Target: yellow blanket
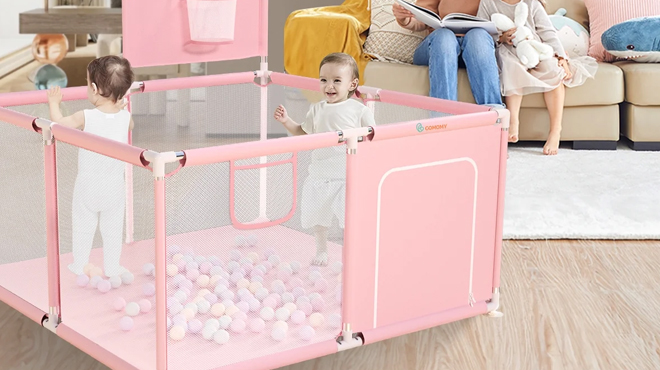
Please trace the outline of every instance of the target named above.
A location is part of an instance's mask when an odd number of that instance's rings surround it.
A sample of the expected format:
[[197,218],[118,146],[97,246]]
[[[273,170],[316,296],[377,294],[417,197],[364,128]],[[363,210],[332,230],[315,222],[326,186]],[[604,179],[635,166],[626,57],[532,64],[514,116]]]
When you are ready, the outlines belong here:
[[363,51],[363,46],[366,39],[366,32],[369,28],[371,19],[370,0],[345,0],[342,5],[297,10],[288,16],[284,29],[284,65],[286,73],[313,78],[319,78],[319,65],[322,59],[327,55],[334,52],[344,52],[354,57],[357,62],[360,72],[360,85],[363,81],[364,70],[370,58]]

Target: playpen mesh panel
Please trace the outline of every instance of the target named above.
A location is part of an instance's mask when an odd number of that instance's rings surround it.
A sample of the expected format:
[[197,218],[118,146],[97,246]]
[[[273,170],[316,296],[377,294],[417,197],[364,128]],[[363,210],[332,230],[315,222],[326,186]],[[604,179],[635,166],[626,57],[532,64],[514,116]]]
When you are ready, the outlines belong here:
[[385,125],[411,121],[428,119],[440,117],[451,116],[452,114],[401,105],[389,103],[374,102],[374,117],[377,125]]
[[[238,226],[232,223],[230,200],[230,163],[221,163],[184,168],[166,180],[166,197],[168,260],[170,274],[168,278],[169,316],[173,324],[168,340],[168,369],[209,369],[302,347],[311,343],[332,340],[339,332],[341,305],[339,274],[341,270],[341,239],[334,233],[328,240],[329,267],[316,268],[309,265],[316,252],[313,231],[300,223],[303,207],[322,206],[313,187],[327,187],[323,180],[309,179],[308,169],[313,152],[284,153],[278,157],[296,158],[297,176],[293,176],[293,163],[273,164],[267,171],[267,189],[265,202],[260,202],[260,169],[236,169],[236,173],[234,210]],[[286,338],[273,339],[272,332],[277,318],[270,318],[288,302],[295,304],[295,319],[288,317],[283,309],[279,313],[287,325]],[[343,146],[321,150],[334,152],[338,158],[329,167],[322,164],[316,171],[345,175],[345,150]],[[283,223],[262,225],[252,229],[242,229],[252,221],[261,222],[275,221],[288,215],[294,204],[293,183],[297,186],[293,215]],[[318,318],[315,311],[323,316],[324,321],[308,340],[302,340],[303,328]],[[335,191],[336,205],[343,209],[344,182],[339,178],[330,185]],[[176,325],[188,330],[182,340],[173,340],[170,334]],[[258,157],[236,162],[259,163]],[[273,306],[273,311],[266,310],[261,318],[264,306]],[[311,279],[322,277],[322,282],[313,283]],[[228,334],[228,343],[221,344]],[[260,218],[265,212],[266,220]],[[334,216],[333,225],[338,225]]]
[[[0,202],[3,218],[0,226],[0,285],[43,311],[48,312],[46,248],[46,217],[44,171],[44,153],[42,135],[32,131],[4,122],[0,122],[0,128],[3,139],[2,150],[5,156],[0,163],[0,189],[2,195]],[[32,107],[15,107],[14,110],[23,112],[29,111]],[[25,271],[23,261],[27,261],[33,268],[29,271]]]
[[[154,195],[153,174],[147,169],[134,167],[118,160],[58,141],[58,198],[60,237],[60,255],[62,319],[67,325],[88,339],[140,368],[155,367],[155,281],[153,268],[155,251],[154,234]],[[126,204],[132,199],[133,215],[134,243],[126,243],[127,233]],[[93,154],[93,163],[97,165],[98,172],[90,171],[89,167],[79,172],[79,155],[83,150],[86,155]],[[87,267],[87,260],[77,260],[74,256],[73,247],[74,243],[82,250],[86,247],[91,249],[88,260],[94,267]],[[104,273],[115,274],[107,268],[112,266],[113,257],[115,262],[127,269],[129,273],[109,278]],[[130,311],[131,302],[150,310],[127,319],[123,319]],[[132,321],[132,330],[122,331],[122,321]],[[80,277],[78,268],[90,275],[91,279]],[[125,306],[115,308],[116,300],[124,299]],[[133,181],[127,184],[125,179],[128,172]]]

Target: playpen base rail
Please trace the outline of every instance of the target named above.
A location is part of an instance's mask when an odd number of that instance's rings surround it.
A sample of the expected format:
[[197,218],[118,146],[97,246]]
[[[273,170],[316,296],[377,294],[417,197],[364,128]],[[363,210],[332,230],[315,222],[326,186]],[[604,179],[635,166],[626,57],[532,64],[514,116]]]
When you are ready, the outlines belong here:
[[47,313],[29,303],[24,300],[8,290],[0,286],[0,300],[27,317],[40,325]]
[[114,370],[139,370],[135,367],[114,354],[102,347],[62,323],[58,326],[57,335],[68,342],[85,352],[100,362]]

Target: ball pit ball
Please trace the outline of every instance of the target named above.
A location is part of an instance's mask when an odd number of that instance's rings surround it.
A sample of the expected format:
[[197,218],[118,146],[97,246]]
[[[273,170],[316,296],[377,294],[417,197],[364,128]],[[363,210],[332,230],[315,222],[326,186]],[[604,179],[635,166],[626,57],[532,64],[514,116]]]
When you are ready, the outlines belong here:
[[265,266],[266,270],[267,270],[266,272],[270,271],[273,267],[272,263],[267,260],[261,263],[263,264],[261,265]]
[[298,297],[295,303],[298,305],[300,305],[302,302],[311,303],[311,302],[308,296],[303,295],[299,297]]
[[238,261],[241,266],[244,267],[247,265],[248,266],[253,267],[253,261],[249,258],[246,256],[244,257],[243,257]]
[[254,279],[256,276],[262,277],[266,274],[265,273],[262,269],[258,268],[255,267],[255,268],[251,270],[250,275],[250,277]]
[[263,285],[263,284],[259,282],[254,281],[252,282],[251,282],[248,288],[250,292],[255,293],[264,286]]
[[80,287],[86,287],[90,281],[90,278],[85,274],[81,274],[76,277],[76,284]]
[[234,246],[237,247],[244,247],[248,245],[247,241],[245,236],[241,235],[237,235],[234,239]]
[[225,290],[220,294],[220,298],[224,299],[223,300],[227,299],[231,300],[234,299],[235,295],[231,290]]
[[237,261],[232,260],[228,262],[226,266],[226,272],[231,273],[232,273],[237,269],[241,266],[240,265]]
[[217,319],[215,319],[211,318],[211,319],[206,320],[204,324],[205,327],[214,327],[216,331],[217,330],[220,328],[220,325]]
[[200,275],[196,280],[198,286],[202,287],[203,288],[209,285],[210,280],[209,276],[205,275]]
[[245,321],[243,319],[237,318],[232,321],[230,325],[230,330],[235,333],[241,333],[245,331],[246,325]]
[[187,323],[187,321],[186,317],[182,314],[177,314],[172,317],[172,320],[173,324],[179,324],[181,325]]
[[214,290],[215,295],[216,294],[220,294],[228,290],[227,286],[223,285],[225,284],[217,284]]
[[226,307],[225,311],[225,315],[232,316],[237,312],[241,311],[236,305],[232,305],[234,306]]
[[317,311],[323,311],[325,306],[325,302],[322,297],[318,297],[311,300],[311,304],[314,310]]
[[143,291],[144,295],[148,296],[152,296],[155,295],[155,288],[154,284],[150,283],[148,283],[143,285]]
[[218,298],[215,294],[211,293],[207,293],[209,294],[204,295],[204,299],[212,305],[218,302]]
[[260,316],[263,320],[268,321],[272,321],[275,316],[275,310],[274,312],[273,308],[269,307],[265,306],[267,307],[263,307],[260,312]]
[[282,301],[284,304],[294,302],[295,298],[294,294],[290,292],[285,292],[281,295]]
[[258,241],[258,237],[254,234],[251,234],[246,237],[246,241],[247,245],[251,247],[255,247],[257,245]]
[[204,297],[198,296],[194,298],[192,302],[193,303],[197,304],[201,301],[205,301]]
[[264,299],[262,303],[265,307],[268,307],[273,309],[277,307],[277,303],[276,299],[270,296]]
[[86,275],[89,275],[91,271],[95,266],[91,263],[89,263],[85,265],[83,269],[83,273]]
[[199,273],[199,265],[197,262],[193,261],[186,263],[186,271],[197,270]]
[[309,341],[312,340],[315,334],[315,330],[311,326],[307,325],[303,327],[302,327],[299,332],[300,338],[305,341]]
[[122,282],[122,284],[129,285],[133,283],[134,281],[134,276],[131,272],[127,271],[120,275],[120,277]]
[[197,302],[198,312],[198,313],[203,314],[205,314],[209,312],[211,307],[211,305],[207,300],[203,299],[201,301]]
[[199,265],[206,261],[206,257],[199,255],[194,257],[194,261]]
[[257,312],[261,307],[261,302],[256,298],[250,298],[248,301],[249,305],[249,308],[250,312]]
[[198,333],[203,329],[203,325],[201,321],[197,319],[192,319],[188,324],[188,330],[192,333]]
[[103,276],[103,272],[101,268],[97,267],[93,267],[90,271],[90,276]]
[[279,328],[285,331],[288,331],[288,324],[284,321],[276,321],[273,325],[273,329],[278,328]]
[[337,328],[341,327],[342,322],[341,317],[342,316],[338,313],[334,313],[330,315],[328,319],[328,324],[333,328]]
[[325,320],[323,315],[318,312],[314,312],[316,313],[311,314],[309,318],[310,325],[313,327],[319,327],[323,324]]
[[184,291],[180,290],[178,290],[174,295],[173,297],[179,301],[181,303],[185,302],[186,301],[188,296],[187,295]]
[[222,279],[223,278],[219,275],[212,275],[210,278],[209,282],[209,286],[213,287],[217,286],[218,283],[220,279]]
[[340,261],[336,261],[332,263],[331,268],[332,272],[336,275],[340,274],[342,272],[343,266],[342,262]]
[[178,341],[182,340],[185,336],[185,329],[182,325],[175,324],[170,330],[170,339]]
[[239,310],[245,313],[249,312],[250,306],[248,302],[244,301],[241,301],[236,304],[236,307],[240,308],[239,309]]
[[290,311],[287,309],[283,307],[276,310],[275,315],[278,321],[286,321],[289,319],[290,315]]
[[237,295],[242,299],[245,297],[247,297],[251,296],[251,292],[246,288],[241,288],[237,291]]
[[322,278],[322,275],[319,271],[315,270],[314,270],[309,273],[309,279],[311,282],[315,282],[317,280]]
[[199,271],[197,270],[187,270],[186,273],[186,277],[191,281],[195,281],[200,275]]
[[281,294],[285,292],[286,291],[286,287],[283,281],[281,280],[274,280],[271,284],[271,290],[279,294]]
[[337,276],[337,280],[340,284],[342,281],[342,276],[344,275],[340,274]]
[[102,293],[107,293],[111,288],[112,287],[110,281],[102,279],[102,280],[98,282],[97,287],[98,291]]
[[219,266],[215,266],[211,267],[208,273],[213,276],[214,275],[221,275],[224,270]]
[[109,278],[109,281],[111,285],[111,287],[115,289],[120,287],[122,284],[122,280],[120,276],[118,274],[117,276],[113,276]]
[[226,314],[218,319],[219,325],[219,327],[222,329],[228,329],[232,321],[232,318]]
[[228,342],[230,338],[230,334],[225,330],[221,329],[216,332],[213,337],[213,340],[217,343],[222,345],[228,343]]
[[235,305],[234,301],[230,299],[226,299],[221,302],[226,308],[227,308]]
[[313,306],[308,302],[300,302],[297,306],[298,309],[302,311],[307,315],[311,315],[313,311]]
[[277,265],[277,269],[280,270],[292,269],[289,263],[285,262],[281,262]]
[[170,314],[175,315],[179,313],[183,310],[183,305],[177,301],[178,302],[172,303],[172,304],[170,308],[168,310]]
[[152,305],[150,301],[146,299],[141,299],[138,303],[138,304],[140,307],[140,312],[144,313],[148,313],[151,309]]
[[250,252],[249,254],[248,252],[247,258],[248,258],[253,262],[251,263],[256,264],[260,259],[258,253],[254,252]]
[[183,259],[183,254],[179,253],[175,253],[172,257],[172,261],[175,263]]
[[214,336],[214,335],[217,331],[219,327],[217,328],[210,326],[209,327],[208,325],[203,328],[202,333],[203,338],[207,340],[213,340]]
[[190,290],[193,288],[193,284],[191,280],[186,279],[179,284],[179,288]]
[[322,298],[322,297],[319,293],[315,292],[312,293],[308,296],[310,300],[311,301],[317,298]]
[[247,321],[248,317],[247,314],[241,311],[237,311],[232,317],[233,320],[240,319],[244,321]]
[[267,267],[263,264],[260,264],[256,266],[255,265],[255,269],[257,269],[263,272],[264,274],[268,272],[268,271]]
[[170,318],[171,317],[167,317],[167,329],[169,330],[171,327],[173,323],[172,322]]
[[175,254],[180,252],[181,250],[181,248],[177,245],[170,245],[172,246],[168,246],[167,250],[167,254],[170,256],[174,255]]
[[246,263],[241,266],[241,269],[245,271],[245,274],[243,275],[246,275],[251,272],[254,268],[254,266],[250,263]]
[[264,280],[262,276],[254,276],[252,280],[254,281],[252,282],[258,282],[263,284]]
[[186,270],[186,261],[185,261],[182,259],[179,260],[174,263],[174,264],[177,268],[179,272],[184,273]]
[[301,287],[298,286],[298,287],[293,288],[291,292],[296,299],[301,297],[305,295],[306,293],[305,289]]
[[266,259],[267,260],[270,256],[275,254],[277,252],[272,248],[268,248],[264,253],[264,259]]
[[299,272],[302,266],[300,262],[296,261],[292,261],[290,264],[290,266],[292,270],[293,273],[296,274]]
[[126,303],[125,299],[121,297],[117,297],[113,302],[113,307],[115,311],[121,311],[125,309]]
[[244,279],[244,275],[239,271],[236,271],[236,270],[231,274],[230,279],[230,281],[235,284],[237,284],[240,280]]
[[269,292],[267,288],[262,287],[255,292],[255,298],[262,301],[269,295]]
[[148,276],[151,275],[152,271],[155,270],[155,266],[151,263],[147,263],[143,265],[142,270],[144,274]]
[[247,289],[250,285],[250,281],[244,278],[238,280],[236,284],[239,289],[241,288],[245,288]]
[[280,264],[281,260],[279,256],[275,254],[272,255],[268,257],[268,261],[272,266],[276,266]]
[[132,318],[128,316],[123,316],[120,320],[120,326],[121,330],[125,331],[129,331],[133,328],[134,324],[134,322]]
[[337,303],[341,303],[342,301],[342,292],[341,290],[337,290],[335,294],[335,299]]
[[328,283],[326,279],[320,278],[314,282],[314,286],[317,291],[321,292],[325,291],[328,287]]
[[297,310],[297,306],[293,303],[291,302],[287,302],[289,303],[285,303],[283,307],[284,308],[288,310],[290,311],[288,312],[293,312]]
[[178,274],[179,270],[179,268],[174,264],[168,264],[166,270],[168,276],[172,277]]
[[279,306],[282,304],[282,300],[280,295],[276,293],[273,293],[268,296],[273,298],[274,300],[275,298],[276,305]]
[[291,315],[290,320],[295,324],[300,324],[304,322],[306,318],[306,316],[304,312],[300,310],[295,310]]
[[211,293],[209,289],[203,288],[205,289],[201,289],[197,292],[197,296],[199,297],[202,297],[206,295]]
[[183,314],[186,319],[186,320],[190,320],[194,318],[195,317],[195,313],[192,309],[188,308],[184,308],[181,312],[181,314]]
[[196,303],[192,302],[190,302],[184,306],[184,309],[188,309],[192,310],[194,314],[197,314],[198,312],[198,307]]
[[124,310],[127,315],[133,317],[138,315],[140,311],[140,307],[138,303],[134,302],[131,302],[127,303]]
[[216,317],[218,317],[222,316],[225,312],[225,306],[221,303],[215,303],[211,308],[211,314]]
[[230,260],[237,263],[242,258],[242,254],[239,250],[235,249],[230,252]]
[[103,280],[103,278],[97,275],[92,277],[90,280],[89,278],[89,285],[90,286],[95,289],[99,285],[99,281]]
[[274,340],[279,341],[283,341],[286,337],[286,331],[280,328],[273,328],[273,329],[271,332],[271,336]]
[[279,270],[277,274],[278,279],[283,281],[285,282],[289,281],[292,275],[292,272],[290,268],[289,269]]
[[200,263],[199,268],[200,272],[204,274],[209,274],[210,271],[213,266],[211,262],[207,261],[203,261],[205,262]]
[[303,287],[304,283],[303,282],[300,278],[296,277],[294,277],[289,280],[289,285],[292,289],[295,288],[299,287]]

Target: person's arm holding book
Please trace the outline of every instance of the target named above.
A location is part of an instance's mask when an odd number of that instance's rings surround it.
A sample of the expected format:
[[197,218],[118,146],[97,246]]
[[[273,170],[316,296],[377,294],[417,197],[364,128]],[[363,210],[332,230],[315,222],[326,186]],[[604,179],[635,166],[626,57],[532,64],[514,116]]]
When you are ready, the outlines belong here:
[[[398,24],[404,28],[416,32],[425,30],[429,28],[428,26],[414,17],[412,13],[395,2],[393,5],[393,14],[395,17]],[[418,0],[415,5],[425,8],[437,14],[440,0]]]

